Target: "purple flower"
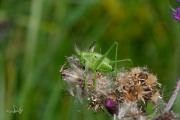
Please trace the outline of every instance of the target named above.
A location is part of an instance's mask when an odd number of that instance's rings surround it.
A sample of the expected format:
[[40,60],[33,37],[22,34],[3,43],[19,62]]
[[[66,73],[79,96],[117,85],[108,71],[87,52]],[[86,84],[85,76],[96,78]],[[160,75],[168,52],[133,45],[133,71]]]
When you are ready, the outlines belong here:
[[118,103],[114,102],[112,99],[108,98],[105,100],[105,106],[109,113],[113,115],[116,114],[118,114],[118,106],[119,108]]
[[[177,20],[180,21],[180,5],[179,7],[176,3],[176,7],[178,8],[175,9],[170,6],[171,10],[170,8],[170,15]],[[180,3],[180,0],[178,0],[178,3]]]
[[115,102],[114,101],[110,99],[106,99],[105,102],[105,107],[107,108],[111,108],[115,106]]

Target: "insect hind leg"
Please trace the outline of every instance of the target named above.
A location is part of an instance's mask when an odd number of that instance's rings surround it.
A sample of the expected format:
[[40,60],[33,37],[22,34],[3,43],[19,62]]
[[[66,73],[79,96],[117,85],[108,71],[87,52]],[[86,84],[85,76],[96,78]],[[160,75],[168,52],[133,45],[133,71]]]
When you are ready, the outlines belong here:
[[100,66],[104,60],[113,48],[116,44],[117,47],[117,42],[115,42],[109,49],[103,56],[99,58],[95,64],[95,68],[93,69],[97,70]]
[[123,60],[111,61],[111,63],[115,63],[115,65],[117,61],[117,63],[124,62],[131,62],[131,65],[134,66],[134,65],[131,59],[123,59]]
[[[96,70],[98,70],[98,69],[104,60],[113,48],[116,47],[116,51],[118,50],[117,49],[118,43],[116,42],[108,49],[110,50],[107,50],[105,54],[101,57],[99,58],[95,64],[94,71],[93,69],[94,73],[94,88],[96,88]],[[116,52],[115,58],[116,60],[116,64],[117,62],[117,52]]]

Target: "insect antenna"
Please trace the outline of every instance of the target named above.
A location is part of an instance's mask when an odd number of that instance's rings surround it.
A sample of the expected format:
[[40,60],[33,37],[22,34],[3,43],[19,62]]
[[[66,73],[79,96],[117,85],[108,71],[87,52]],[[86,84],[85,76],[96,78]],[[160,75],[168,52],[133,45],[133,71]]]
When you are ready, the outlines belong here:
[[95,45],[96,41],[95,39],[94,42],[92,44],[89,48],[89,52],[93,52],[95,48],[94,43]]

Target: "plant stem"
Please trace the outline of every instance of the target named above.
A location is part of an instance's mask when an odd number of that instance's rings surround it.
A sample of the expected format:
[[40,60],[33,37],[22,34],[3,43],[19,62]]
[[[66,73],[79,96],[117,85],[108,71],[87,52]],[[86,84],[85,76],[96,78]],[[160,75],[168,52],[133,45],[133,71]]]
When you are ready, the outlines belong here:
[[165,112],[169,111],[171,108],[175,100],[180,89],[180,80],[179,80],[172,95],[168,103],[165,108]]

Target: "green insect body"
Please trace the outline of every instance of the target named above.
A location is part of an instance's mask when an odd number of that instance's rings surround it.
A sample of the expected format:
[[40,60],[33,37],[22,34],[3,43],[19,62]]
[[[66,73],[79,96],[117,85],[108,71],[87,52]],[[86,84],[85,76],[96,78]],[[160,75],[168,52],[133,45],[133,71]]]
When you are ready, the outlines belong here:
[[[77,52],[78,56],[80,57],[80,61],[81,65],[86,66],[92,70],[95,70],[95,64],[96,66],[97,61],[103,56],[101,54],[93,52]],[[101,71],[113,71],[113,69],[111,65],[111,60],[109,58],[105,58],[102,62],[101,64],[96,70]]]
[[[118,44],[116,41],[106,52],[104,55],[98,54],[100,53],[93,52],[89,52],[77,51],[77,53],[80,58],[80,63],[83,67],[84,65],[86,69],[85,84],[85,88],[86,88],[86,84],[88,72],[88,69],[91,69],[94,73],[94,87],[96,90],[96,71],[113,71],[115,76],[117,75],[117,63],[119,62],[130,61],[132,64],[132,61],[130,59],[118,60],[117,59]],[[115,57],[115,61],[112,61],[108,58],[107,57],[110,52],[114,47],[116,48]],[[114,64],[114,68],[110,65],[113,64]]]
[[[116,77],[117,73],[117,63],[119,62],[130,61],[132,63],[131,59],[117,60],[118,43],[116,42],[106,51],[105,55],[104,53],[103,55],[95,52],[94,53],[92,49],[91,52],[78,51],[78,50],[77,48],[77,53],[79,57],[80,61],[80,64],[85,67],[86,71],[85,82],[84,80],[85,86],[86,89],[87,75],[88,77],[88,70],[91,69],[94,73],[94,87],[96,90],[96,71],[113,71],[113,72]],[[110,52],[115,46],[116,50],[115,55],[115,59],[116,60],[112,61],[108,58],[107,57]],[[62,71],[64,66],[63,64],[63,66],[60,71]],[[114,68],[113,68],[111,64],[114,64]],[[93,45],[94,44],[90,45],[93,46]]]

